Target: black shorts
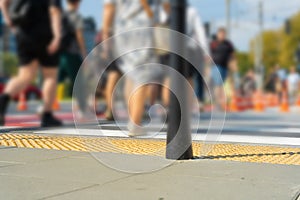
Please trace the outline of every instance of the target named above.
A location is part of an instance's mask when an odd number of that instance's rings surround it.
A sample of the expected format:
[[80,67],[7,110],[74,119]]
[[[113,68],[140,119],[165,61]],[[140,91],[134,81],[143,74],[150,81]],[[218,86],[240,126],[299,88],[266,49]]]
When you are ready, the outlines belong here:
[[51,38],[44,38],[46,39],[36,37],[36,39],[30,38],[25,36],[21,34],[17,34],[16,37],[17,48],[17,52],[19,60],[20,65],[22,66],[30,64],[33,60],[38,60],[40,65],[43,67],[58,67],[59,61],[59,54],[58,52],[52,55],[48,55],[47,48],[50,42],[51,42]]

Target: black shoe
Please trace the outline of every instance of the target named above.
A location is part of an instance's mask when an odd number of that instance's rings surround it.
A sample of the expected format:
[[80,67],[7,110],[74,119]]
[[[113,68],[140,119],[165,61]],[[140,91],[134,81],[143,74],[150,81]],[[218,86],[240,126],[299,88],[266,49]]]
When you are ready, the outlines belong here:
[[1,95],[0,96],[0,126],[4,126],[5,124],[5,115],[7,110],[8,104],[9,106],[10,97],[9,95],[3,94]]
[[52,113],[48,112],[50,113],[43,113],[42,116],[41,123],[41,127],[45,128],[50,127],[58,127],[63,126],[63,125],[62,121],[61,121],[54,117]]

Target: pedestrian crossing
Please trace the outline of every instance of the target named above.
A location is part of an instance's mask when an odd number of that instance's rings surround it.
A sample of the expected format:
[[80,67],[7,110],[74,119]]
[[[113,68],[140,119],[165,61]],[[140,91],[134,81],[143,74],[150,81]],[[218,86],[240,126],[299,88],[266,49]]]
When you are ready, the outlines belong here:
[[[192,140],[210,143],[211,142],[251,144],[294,146],[300,146],[300,124],[298,120],[300,116],[296,114],[292,115],[278,115],[268,114],[246,113],[237,113],[233,114],[227,114],[225,122],[222,121],[222,115],[216,117],[216,121],[211,123],[209,114],[202,114],[198,125],[193,123],[191,127],[192,133]],[[30,132],[34,134],[55,135],[108,137],[123,138],[127,138],[128,136],[127,126],[126,122],[121,122],[115,123],[106,121],[99,117],[99,124],[95,125],[85,124],[81,124],[75,128],[73,123],[73,117],[72,113],[57,114],[59,118],[63,119],[68,126],[61,128],[46,129],[48,130],[38,128],[39,124],[38,116],[29,115],[25,116],[14,116],[12,121],[8,116],[8,126],[0,128],[0,131],[3,133],[12,131],[21,133],[25,131],[26,133]],[[155,123],[148,128],[148,136],[144,138],[161,140],[165,140],[167,136],[167,124]],[[217,125],[211,128],[211,124]]]

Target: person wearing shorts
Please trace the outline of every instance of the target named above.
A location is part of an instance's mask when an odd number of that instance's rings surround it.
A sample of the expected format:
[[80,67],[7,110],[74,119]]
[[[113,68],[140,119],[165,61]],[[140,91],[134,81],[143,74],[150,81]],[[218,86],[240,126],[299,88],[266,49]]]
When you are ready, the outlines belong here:
[[17,53],[19,59],[20,67],[17,75],[8,82],[3,93],[0,97],[0,125],[4,125],[5,121],[5,115],[10,99],[24,90],[36,77],[40,66],[43,77],[43,88],[42,90],[44,103],[41,118],[41,126],[46,127],[61,126],[62,122],[54,117],[52,113],[52,106],[56,96],[57,76],[59,57],[59,51],[61,35],[61,0],[29,0],[26,2],[31,4],[29,13],[26,17],[28,18],[26,24],[15,24],[13,23],[8,11],[10,4],[12,0],[1,0],[1,7],[6,24],[16,33]]
[[[192,40],[188,40],[187,47],[187,55],[190,59],[193,64],[181,57],[183,61],[185,69],[184,74],[187,79],[192,87],[196,86],[195,88],[199,102],[200,108],[204,100],[203,94],[204,90],[203,72],[205,57],[205,52],[208,52],[208,45],[204,29],[201,18],[197,11],[194,7],[189,5],[186,9],[187,14],[186,25],[186,35],[195,40],[193,43]],[[169,89],[165,87],[162,94],[163,98],[164,105],[169,105]],[[169,14],[171,9],[170,4],[170,0],[161,0],[166,13]],[[170,64],[169,60],[172,54],[171,52],[170,54],[161,58],[161,64],[169,66]],[[167,78],[164,85],[170,86],[170,80],[171,79]],[[198,62],[198,66],[194,66],[192,65]],[[195,80],[192,79],[195,77]]]
[[[69,26],[71,34],[64,37],[69,37],[69,42],[61,45],[62,47],[59,64],[59,68],[58,83],[63,83],[67,77],[71,81],[70,94],[76,98],[80,111],[84,113],[87,109],[87,105],[85,92],[84,85],[84,76],[78,73],[83,62],[83,58],[87,56],[83,31],[84,25],[83,18],[78,11],[80,7],[81,0],[67,0],[67,10],[63,14],[63,21],[69,22],[63,26]],[[77,80],[77,89],[73,90],[75,83]]]
[[211,50],[212,58],[215,64],[213,67],[211,72],[213,85],[215,89],[214,92],[217,105],[220,109],[224,109],[226,105],[226,99],[224,90],[223,86],[227,78],[228,74],[230,60],[233,58],[234,52],[235,52],[234,47],[230,41],[226,39],[227,35],[226,30],[225,28],[220,28],[218,31],[216,40],[211,43]]
[[[151,46],[153,43],[153,35],[149,32],[138,31],[137,29],[143,27],[147,28],[153,26],[153,19],[154,15],[153,11],[148,3],[148,0],[105,0],[103,22],[103,40],[108,39],[112,34],[120,34],[115,38],[114,47],[114,55],[118,56],[123,51],[128,52],[128,49],[134,48],[138,45]],[[144,107],[147,95],[147,85],[143,84],[156,79],[160,74],[150,66],[144,68],[144,64],[156,63],[157,58],[152,49],[142,49],[144,50],[135,51],[128,53],[118,58],[118,66],[123,74],[128,74],[128,78],[126,78],[125,93],[126,102],[128,102],[128,107],[130,118],[128,125],[129,135],[131,137],[137,137],[147,135],[146,131],[141,128],[143,113],[144,115]],[[121,36],[123,32],[135,30],[137,31]],[[141,88],[137,86],[142,85]]]

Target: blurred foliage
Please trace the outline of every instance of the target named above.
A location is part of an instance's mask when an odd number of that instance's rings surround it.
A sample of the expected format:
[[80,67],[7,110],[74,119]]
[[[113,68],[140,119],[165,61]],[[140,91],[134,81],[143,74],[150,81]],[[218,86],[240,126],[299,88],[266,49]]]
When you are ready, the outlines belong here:
[[237,54],[236,52],[236,56],[239,64],[239,72],[242,76],[243,75],[250,69],[253,69],[253,63],[250,58],[249,54],[245,52],[238,52]]
[[[280,64],[283,68],[288,68],[292,65],[295,65],[295,52],[300,41],[300,12],[290,18],[291,32],[286,34],[284,25],[278,30],[268,30],[263,33],[263,63],[266,68],[267,72],[270,72],[272,68],[275,64]],[[258,37],[256,37],[251,40],[249,56],[251,63],[255,63],[255,42]]]
[[4,76],[11,76],[16,74],[18,69],[18,60],[16,55],[11,53],[3,52],[5,53],[0,54],[2,63],[3,63],[3,70]]
[[284,30],[284,26],[280,31],[282,43],[280,50],[281,51],[279,59],[279,63],[285,67],[288,67],[292,65],[296,64],[295,56],[295,52],[300,41],[300,11],[297,15],[293,16],[290,20],[291,28],[291,32],[290,34],[286,34]]

